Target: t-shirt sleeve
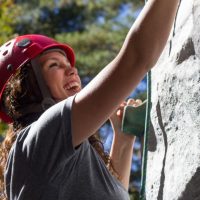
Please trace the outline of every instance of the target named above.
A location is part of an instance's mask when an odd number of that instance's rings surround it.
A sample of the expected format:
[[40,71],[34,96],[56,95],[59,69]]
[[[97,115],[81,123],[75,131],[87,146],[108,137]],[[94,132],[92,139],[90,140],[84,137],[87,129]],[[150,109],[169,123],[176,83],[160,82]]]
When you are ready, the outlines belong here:
[[26,138],[23,145],[23,153],[25,154],[26,158],[30,165],[38,174],[43,173],[50,173],[54,170],[63,162],[67,159],[70,159],[74,152],[72,141],[71,126],[71,110],[74,97],[67,98],[68,99],[58,103],[50,108],[42,114],[40,118],[32,125]]

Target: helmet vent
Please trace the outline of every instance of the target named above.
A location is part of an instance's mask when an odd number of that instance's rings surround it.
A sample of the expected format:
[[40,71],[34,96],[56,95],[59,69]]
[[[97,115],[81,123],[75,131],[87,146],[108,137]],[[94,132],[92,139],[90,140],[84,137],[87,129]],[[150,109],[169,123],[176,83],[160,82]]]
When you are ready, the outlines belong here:
[[8,42],[5,46],[9,46],[11,43],[12,42]]
[[31,40],[27,38],[26,38],[24,39],[23,39],[16,44],[18,47],[24,48],[28,46],[31,42]]
[[8,51],[7,49],[4,53],[3,51],[3,56],[7,55]]
[[13,65],[12,64],[8,64],[7,66],[7,70],[11,72],[13,69]]

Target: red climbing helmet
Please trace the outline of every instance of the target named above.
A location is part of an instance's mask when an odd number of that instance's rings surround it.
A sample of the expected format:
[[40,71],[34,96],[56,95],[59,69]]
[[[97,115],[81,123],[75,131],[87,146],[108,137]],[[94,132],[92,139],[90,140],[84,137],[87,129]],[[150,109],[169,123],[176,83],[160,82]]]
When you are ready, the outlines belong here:
[[[0,104],[1,102],[2,94],[6,85],[6,84],[10,78],[16,71],[19,68],[30,61],[44,51],[48,49],[55,48],[59,48],[63,50],[66,54],[71,64],[71,66],[74,66],[75,62],[75,57],[74,52],[72,48],[66,44],[63,44],[56,41],[51,38],[48,37],[43,35],[33,34],[28,34],[30,35],[25,35],[16,37],[16,38],[9,41],[0,47]],[[3,121],[8,122],[8,123],[12,121],[6,114],[6,113],[1,110],[0,111],[0,117]]]

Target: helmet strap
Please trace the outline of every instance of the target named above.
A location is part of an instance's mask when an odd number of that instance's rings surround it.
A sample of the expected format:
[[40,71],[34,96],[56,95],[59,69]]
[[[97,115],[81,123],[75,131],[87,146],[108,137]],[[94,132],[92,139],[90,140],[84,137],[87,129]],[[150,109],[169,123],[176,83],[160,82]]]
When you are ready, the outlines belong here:
[[37,58],[33,59],[32,58],[31,63],[32,67],[35,74],[36,79],[38,83],[39,87],[43,97],[42,103],[41,104],[43,111],[47,109],[56,103],[51,96],[51,94],[47,86],[42,74],[41,67],[40,63],[39,63]]

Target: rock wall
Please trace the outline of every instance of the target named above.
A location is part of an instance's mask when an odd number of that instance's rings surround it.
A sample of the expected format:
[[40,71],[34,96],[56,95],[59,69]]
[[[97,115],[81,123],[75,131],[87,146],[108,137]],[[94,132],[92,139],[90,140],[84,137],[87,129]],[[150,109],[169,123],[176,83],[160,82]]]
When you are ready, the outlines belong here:
[[200,200],[200,0],[182,0],[179,9],[176,20],[167,45],[156,66],[152,71],[152,75],[151,86],[152,84],[151,97],[152,107],[150,115],[151,121],[150,125],[148,149],[147,171],[146,184],[146,200]]

